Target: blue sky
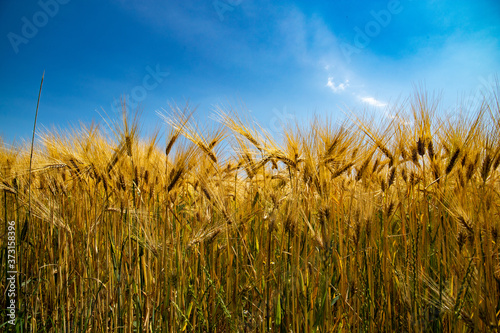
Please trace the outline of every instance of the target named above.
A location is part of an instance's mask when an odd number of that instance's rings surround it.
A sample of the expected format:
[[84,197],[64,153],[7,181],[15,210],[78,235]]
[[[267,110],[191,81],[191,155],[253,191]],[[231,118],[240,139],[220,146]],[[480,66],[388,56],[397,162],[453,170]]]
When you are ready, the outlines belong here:
[[66,128],[79,122],[102,121],[103,109],[111,118],[117,114],[116,102],[122,95],[129,95],[129,106],[142,109],[143,128],[147,130],[162,122],[154,111],[168,107],[168,103],[189,104],[198,107],[196,117],[202,121],[212,113],[216,105],[231,105],[250,115],[271,132],[280,133],[283,121],[296,119],[301,122],[315,115],[327,115],[332,119],[344,119],[341,108],[384,113],[387,107],[409,96],[417,85],[424,85],[427,91],[441,93],[443,110],[451,112],[461,97],[477,93],[494,80],[500,71],[500,2],[493,0],[461,1],[395,1],[262,1],[236,0],[176,1],[138,0],[88,1],[64,0],[17,1],[5,0],[0,3],[0,135],[9,143],[30,137],[41,75],[46,70],[39,112],[39,128]]

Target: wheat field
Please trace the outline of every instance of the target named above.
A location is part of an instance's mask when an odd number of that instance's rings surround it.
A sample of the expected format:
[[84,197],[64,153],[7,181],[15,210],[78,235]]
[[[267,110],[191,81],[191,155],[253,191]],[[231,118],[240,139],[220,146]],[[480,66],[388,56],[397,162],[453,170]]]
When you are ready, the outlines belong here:
[[[105,126],[82,125],[71,131],[49,130],[39,136],[30,169],[30,144],[11,147],[2,142],[0,156],[2,263],[6,262],[7,221],[16,221],[19,290],[16,332],[481,332],[497,331],[500,320],[500,261],[499,253],[500,199],[500,93],[490,94],[482,103],[457,107],[456,117],[442,117],[435,98],[420,92],[391,111],[391,117],[375,121],[351,111],[340,125],[318,117],[305,126],[290,124],[279,139],[272,136],[255,123],[229,107],[216,109],[212,125],[199,124],[191,106],[174,106],[160,114],[166,134],[166,141],[156,132],[139,136],[140,120],[124,110],[122,118]],[[0,273],[2,290],[6,288],[6,269]]]

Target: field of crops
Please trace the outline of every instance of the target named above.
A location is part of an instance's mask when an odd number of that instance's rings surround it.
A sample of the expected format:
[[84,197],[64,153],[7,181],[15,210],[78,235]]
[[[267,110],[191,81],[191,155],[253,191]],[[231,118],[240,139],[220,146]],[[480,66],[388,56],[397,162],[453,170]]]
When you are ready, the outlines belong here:
[[[291,126],[277,139],[243,116],[246,112],[220,108],[211,126],[200,125],[190,107],[173,107],[161,115],[167,135],[164,143],[157,134],[139,135],[140,120],[124,117],[107,128],[91,125],[68,132],[44,131],[35,146],[30,173],[30,144],[15,148],[2,144],[0,163],[2,266],[6,259],[7,221],[16,221],[19,290],[17,328],[29,332],[267,332],[448,332],[497,331],[500,318],[500,170],[500,94],[493,94],[480,105],[457,107],[452,118],[443,117],[434,98],[418,92],[411,100],[390,111],[391,116],[376,122],[352,112],[341,125],[318,118],[306,126]],[[2,269],[0,286],[5,290],[6,270]]]

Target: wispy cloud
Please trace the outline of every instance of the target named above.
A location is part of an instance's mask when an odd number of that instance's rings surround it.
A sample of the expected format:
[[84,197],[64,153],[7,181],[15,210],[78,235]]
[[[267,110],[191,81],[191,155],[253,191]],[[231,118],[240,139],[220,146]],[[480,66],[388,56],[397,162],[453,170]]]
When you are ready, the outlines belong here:
[[326,86],[330,88],[335,93],[339,93],[345,90],[349,85],[349,80],[345,80],[344,82],[337,84],[333,81],[333,77],[329,77]]
[[275,50],[283,52],[285,55],[293,57],[298,63],[315,66],[319,65],[327,70],[335,68],[337,71],[343,64],[343,57],[338,48],[339,43],[336,36],[322,17],[316,14],[309,15],[305,13],[296,6],[291,5],[287,6],[280,6],[280,11],[273,14],[275,20],[276,32],[275,37],[279,47]]
[[372,106],[379,107],[383,107],[387,106],[387,103],[385,103],[376,99],[372,97],[367,96],[365,97],[360,97],[361,101]]

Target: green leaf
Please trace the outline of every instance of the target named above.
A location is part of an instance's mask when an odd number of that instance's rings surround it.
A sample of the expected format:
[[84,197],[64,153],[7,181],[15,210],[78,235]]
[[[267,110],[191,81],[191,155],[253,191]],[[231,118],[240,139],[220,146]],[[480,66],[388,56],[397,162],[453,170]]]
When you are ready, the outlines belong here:
[[276,307],[276,313],[275,320],[277,325],[281,325],[282,314],[281,313],[281,308],[280,297],[278,297],[278,299]]

